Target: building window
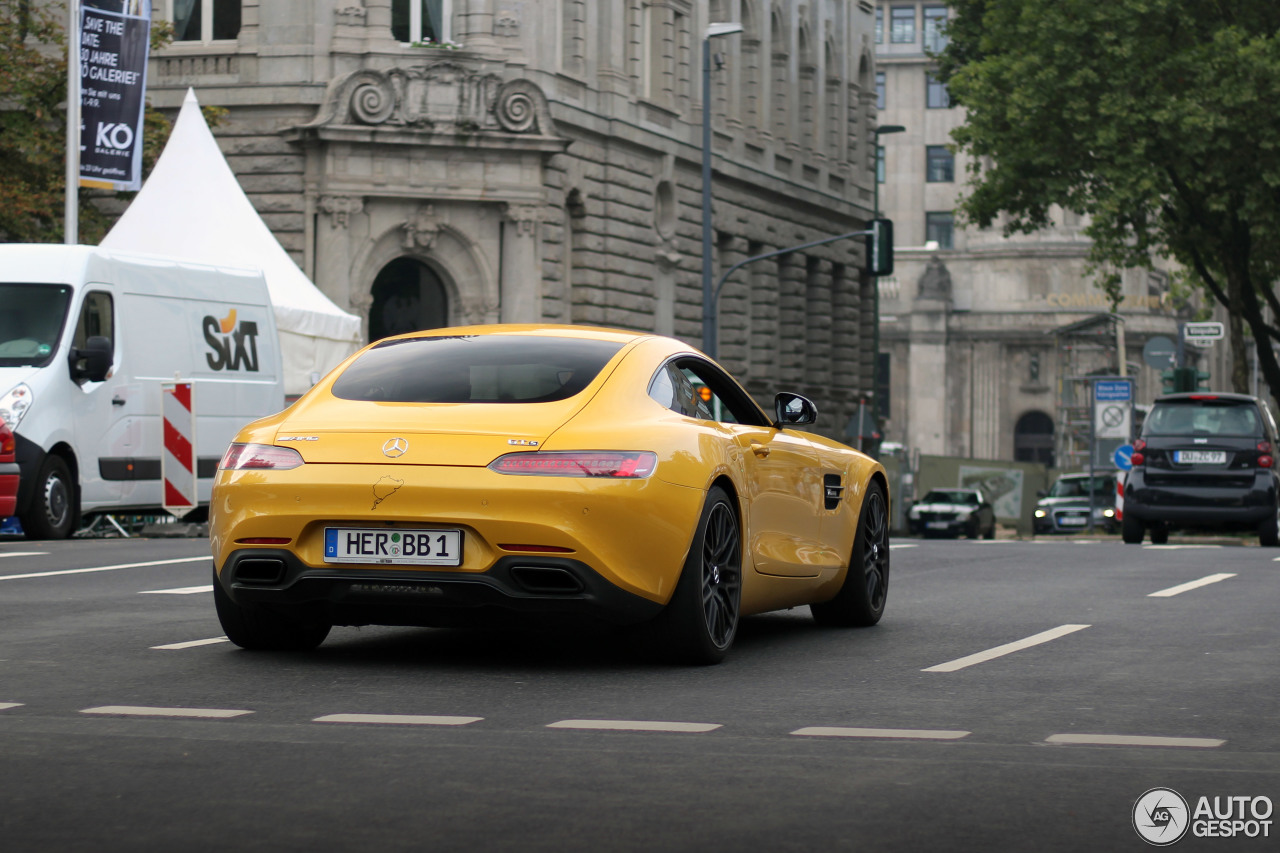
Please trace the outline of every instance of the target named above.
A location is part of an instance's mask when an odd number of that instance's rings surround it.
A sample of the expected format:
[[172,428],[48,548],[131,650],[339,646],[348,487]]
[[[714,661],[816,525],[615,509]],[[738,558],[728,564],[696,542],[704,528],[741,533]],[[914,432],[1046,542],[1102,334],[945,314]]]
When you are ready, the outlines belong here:
[[874,35],[874,40],[876,44],[882,44],[884,40],[884,11],[883,7],[878,6],[875,10]]
[[915,42],[916,11],[914,6],[893,6],[891,10],[891,42],[897,44],[909,44]]
[[450,23],[452,0],[392,0],[392,35],[398,41],[404,43],[424,43],[449,41],[451,36]]
[[949,212],[926,212],[926,242],[936,242],[940,249],[954,249],[954,213]]
[[885,147],[877,144],[876,149],[876,182],[881,184],[885,183],[886,172]]
[[875,80],[876,92],[876,103],[877,109],[882,110],[886,108],[886,77],[885,72],[876,72]]
[[924,46],[926,50],[935,53],[939,53],[944,50],[948,43],[948,39],[945,33],[945,27],[947,20],[947,8],[942,6],[926,6],[923,10],[923,28]]
[[954,154],[945,146],[926,146],[926,181],[932,183],[949,183],[954,182]]
[[218,40],[232,40],[238,37],[241,24],[241,0],[164,0],[163,8],[167,7],[168,19],[174,24],[174,42],[206,42]]
[[945,109],[950,108],[950,101],[946,86],[931,73],[926,76],[927,84],[926,107],[930,109]]

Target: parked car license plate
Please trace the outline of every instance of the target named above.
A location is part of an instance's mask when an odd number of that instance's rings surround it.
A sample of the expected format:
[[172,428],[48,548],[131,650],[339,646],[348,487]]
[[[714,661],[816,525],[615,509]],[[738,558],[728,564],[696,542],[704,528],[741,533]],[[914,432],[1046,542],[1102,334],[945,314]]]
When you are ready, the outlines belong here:
[[1059,524],[1066,526],[1082,526],[1086,525],[1088,520],[1087,516],[1079,515],[1069,515],[1059,517]]
[[1174,452],[1174,461],[1183,464],[1224,464],[1226,460],[1226,451],[1179,450]]
[[926,529],[947,529],[950,525],[950,523],[945,521],[930,521],[926,523]]
[[325,528],[324,561],[328,563],[357,563],[361,564],[461,566],[462,531],[457,529],[415,529]]

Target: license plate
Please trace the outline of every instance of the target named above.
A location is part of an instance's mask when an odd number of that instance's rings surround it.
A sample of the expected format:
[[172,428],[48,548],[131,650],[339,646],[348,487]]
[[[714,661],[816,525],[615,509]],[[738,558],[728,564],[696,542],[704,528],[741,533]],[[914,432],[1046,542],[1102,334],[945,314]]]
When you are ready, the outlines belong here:
[[457,529],[381,529],[359,528],[325,528],[324,561],[328,563],[357,563],[361,564],[461,566],[462,531]]
[[1086,525],[1088,520],[1086,516],[1063,516],[1059,518],[1059,524],[1066,526],[1082,526]]
[[926,529],[946,529],[950,526],[949,522],[941,521],[931,521],[926,523]]
[[1174,461],[1183,464],[1224,464],[1226,460],[1226,451],[1179,450],[1174,452]]

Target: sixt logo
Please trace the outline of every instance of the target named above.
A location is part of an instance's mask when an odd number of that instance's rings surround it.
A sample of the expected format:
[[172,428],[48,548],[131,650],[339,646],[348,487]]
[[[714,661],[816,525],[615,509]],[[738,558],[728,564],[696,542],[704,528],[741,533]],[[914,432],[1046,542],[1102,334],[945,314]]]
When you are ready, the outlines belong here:
[[203,321],[204,338],[213,351],[205,354],[210,370],[218,371],[226,369],[234,371],[242,369],[251,372],[259,372],[259,360],[256,344],[258,330],[256,322],[245,320],[240,322],[238,330],[236,321],[237,313],[233,307],[228,316],[220,320],[213,316],[204,316]]

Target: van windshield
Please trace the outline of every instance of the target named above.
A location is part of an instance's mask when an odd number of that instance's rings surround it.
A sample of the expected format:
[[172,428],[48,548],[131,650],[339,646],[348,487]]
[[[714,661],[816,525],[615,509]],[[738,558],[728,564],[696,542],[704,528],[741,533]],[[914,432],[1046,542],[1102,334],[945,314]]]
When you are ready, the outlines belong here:
[[0,367],[45,366],[53,359],[65,321],[72,291],[71,286],[50,284],[0,283],[0,354]]

